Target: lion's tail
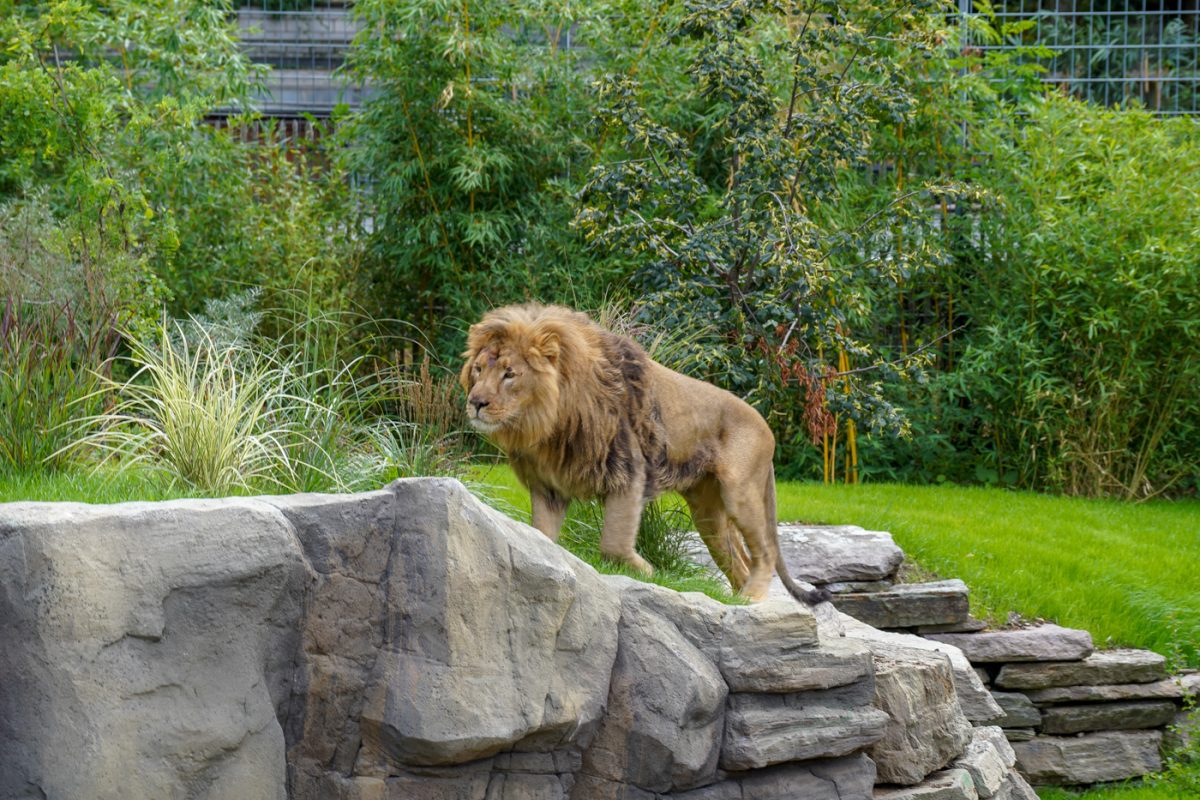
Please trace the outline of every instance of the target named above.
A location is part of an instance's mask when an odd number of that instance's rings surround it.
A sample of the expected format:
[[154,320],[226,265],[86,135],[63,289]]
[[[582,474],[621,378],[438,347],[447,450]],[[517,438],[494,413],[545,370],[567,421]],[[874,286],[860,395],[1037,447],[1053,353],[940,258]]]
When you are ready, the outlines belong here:
[[773,465],[766,485],[766,508],[768,519],[770,541],[774,551],[776,570],[783,584],[794,598],[810,606],[829,601],[832,597],[828,590],[805,584],[808,588],[801,587],[789,574],[779,546],[775,481]]

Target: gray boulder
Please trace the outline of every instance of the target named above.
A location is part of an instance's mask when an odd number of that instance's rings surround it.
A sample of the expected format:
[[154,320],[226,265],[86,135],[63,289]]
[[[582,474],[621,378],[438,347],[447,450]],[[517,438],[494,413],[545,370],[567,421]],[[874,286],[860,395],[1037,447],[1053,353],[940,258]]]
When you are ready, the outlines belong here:
[[[324,773],[384,776],[415,767],[458,764],[509,749],[541,751],[584,746],[595,732],[608,696],[609,679],[616,654],[619,598],[593,570],[539,533],[484,506],[454,480],[428,479],[398,482],[381,492],[344,496],[302,495],[270,499],[290,520],[318,576],[304,627],[297,683],[288,726],[289,760],[295,787],[319,781]],[[294,791],[296,798],[323,796]]]
[[1066,705],[1047,708],[1042,713],[1043,718],[1042,731],[1048,734],[1067,734],[1092,731],[1154,728],[1169,724],[1176,714],[1176,704],[1167,700],[1151,700],[1079,705]]
[[936,625],[967,622],[969,615],[968,588],[960,579],[934,582],[897,585],[885,591],[836,595],[832,601],[838,610],[860,621],[877,628],[910,628],[922,625]]
[[619,643],[606,713],[594,740],[583,756],[584,773],[658,792],[693,787],[714,781],[720,750],[727,689],[716,667],[668,622],[640,607],[635,600],[626,599],[621,616]]
[[795,800],[800,797],[806,800],[871,800],[876,771],[870,758],[862,754],[835,759],[819,760],[793,765],[789,764],[757,771],[740,779],[742,797],[757,800]]
[[878,531],[868,531],[856,526],[814,526],[795,524],[782,524],[778,528],[781,553],[791,576],[816,584],[844,582],[877,581],[892,579],[904,559],[904,553],[895,543],[890,533]]
[[[847,637],[863,640],[873,652],[875,668],[875,705],[887,713],[889,718],[883,738],[866,751],[876,763],[880,782],[914,786],[931,773],[941,769],[962,752],[970,738],[971,724],[963,714],[955,688],[954,672],[948,655],[922,647],[908,646],[907,641],[923,641],[917,637],[901,634],[888,634],[851,621],[847,625]],[[977,681],[976,677],[968,665],[966,672]]]
[[629,602],[634,601],[671,622],[688,641],[717,665],[731,692],[785,693],[825,689],[857,682],[872,673],[871,651],[860,643],[820,633],[816,610],[796,602],[794,598],[776,599],[753,605],[725,606],[699,593],[681,593],[621,576],[606,576],[606,580]]
[[1009,771],[1007,778],[997,793],[993,796],[993,800],[1039,800],[1038,795],[1019,772],[1014,769]]
[[1008,664],[1002,667],[994,682],[996,686],[1008,689],[1038,689],[1069,686],[1156,682],[1166,678],[1165,659],[1159,654],[1142,650],[1111,650],[1095,653],[1080,662],[1059,663]]
[[278,720],[286,715],[304,586],[309,575],[289,525],[275,509],[253,499],[199,500],[107,506],[32,503],[0,504],[0,753],[0,798],[53,797],[125,800],[130,797],[202,797],[282,800],[286,795],[283,729]]
[[929,638],[959,647],[967,658],[974,663],[998,663],[1040,661],[1077,661],[1085,658],[1093,652],[1093,644],[1090,634],[1085,631],[1065,628],[1049,623],[1034,627],[1010,630],[962,633],[929,634]]
[[720,768],[733,771],[754,769],[790,761],[801,761],[847,755],[864,749],[882,738],[888,721],[887,714],[871,706],[873,694],[872,682],[868,679],[856,685],[823,691],[798,694],[735,694],[730,696],[720,760]]
[[956,695],[963,713],[970,722],[977,724],[986,724],[1002,717],[1004,713],[984,685],[977,671],[958,648],[948,644],[904,633],[881,631],[864,624],[844,614],[838,614],[847,638],[876,644],[883,648],[892,647],[940,654],[949,660],[953,675]]
[[1159,753],[1162,736],[1160,731],[1110,731],[1073,736],[1039,736],[1028,742],[1013,743],[1019,771],[1031,784],[1084,784],[1124,780],[1158,771],[1163,767]]
[[969,773],[980,798],[991,798],[1000,793],[1015,762],[1015,753],[999,727],[988,726],[976,728],[972,731],[972,738],[962,756],[954,762],[955,766],[965,770]]

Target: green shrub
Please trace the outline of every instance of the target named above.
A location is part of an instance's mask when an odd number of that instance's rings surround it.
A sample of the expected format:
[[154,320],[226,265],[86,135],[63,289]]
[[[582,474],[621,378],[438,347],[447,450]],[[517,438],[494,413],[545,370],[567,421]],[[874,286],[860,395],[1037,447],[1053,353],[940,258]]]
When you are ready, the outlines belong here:
[[1146,112],[1104,110],[1072,100],[1051,97],[1029,105],[1026,118],[980,137],[991,157],[982,175],[1007,197],[1006,212],[985,220],[979,264],[964,305],[974,330],[956,368],[957,382],[994,443],[995,470],[1015,472],[1022,486],[1053,487],[1073,494],[1145,497],[1170,488],[1196,486],[1200,476],[1194,455],[1200,448],[1200,274],[1195,235],[1200,228],[1200,172],[1180,166],[1200,162],[1200,139],[1191,120],[1155,118]]

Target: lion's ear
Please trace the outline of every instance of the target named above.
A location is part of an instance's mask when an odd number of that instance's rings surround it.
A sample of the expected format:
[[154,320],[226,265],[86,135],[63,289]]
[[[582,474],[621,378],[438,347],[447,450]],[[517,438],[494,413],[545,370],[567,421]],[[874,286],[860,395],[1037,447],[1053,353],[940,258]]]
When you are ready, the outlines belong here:
[[535,328],[530,338],[528,353],[532,357],[545,359],[553,366],[557,364],[561,350],[561,341],[559,332],[547,326],[543,325]]

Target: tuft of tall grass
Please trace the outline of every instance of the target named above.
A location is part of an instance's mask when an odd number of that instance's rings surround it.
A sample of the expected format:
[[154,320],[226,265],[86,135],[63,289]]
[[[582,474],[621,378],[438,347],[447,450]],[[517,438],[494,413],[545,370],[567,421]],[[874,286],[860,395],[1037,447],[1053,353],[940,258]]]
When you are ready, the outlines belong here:
[[239,491],[346,491],[373,487],[399,476],[462,473],[458,437],[446,409],[448,391],[425,367],[413,381],[385,365],[377,355],[386,343],[371,321],[352,312],[322,310],[299,292],[282,308],[256,310],[259,292],[252,290],[206,305],[205,314],[181,320],[162,320],[152,343],[131,337],[130,379],[122,382],[104,379],[102,391],[116,397],[115,406],[82,420],[89,430],[67,449],[99,453],[99,464],[156,470],[173,482],[208,493]]
[[10,295],[4,298],[0,327],[0,470],[26,472],[58,467],[62,450],[76,434],[71,424],[82,406],[96,412],[104,398],[97,390],[109,371],[119,340],[113,319],[101,313],[95,321],[82,320],[71,302],[35,304]]
[[90,430],[65,449],[98,451],[101,465],[137,466],[160,471],[187,486],[214,493],[271,484],[286,488],[294,484],[296,469],[289,451],[308,402],[290,392],[295,365],[233,339],[218,341],[206,327],[164,320],[153,343],[130,336],[132,377],[120,382],[104,377],[99,392],[110,392],[118,399],[110,409],[81,419]]

